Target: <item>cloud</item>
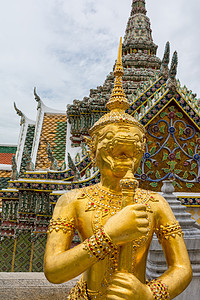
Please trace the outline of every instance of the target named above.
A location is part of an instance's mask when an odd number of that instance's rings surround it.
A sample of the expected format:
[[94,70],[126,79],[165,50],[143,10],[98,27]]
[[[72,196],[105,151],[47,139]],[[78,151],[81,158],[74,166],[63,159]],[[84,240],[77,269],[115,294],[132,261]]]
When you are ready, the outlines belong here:
[[[13,100],[17,105],[30,119],[36,119],[36,103],[33,96],[33,87],[37,86],[37,91],[47,106],[66,111],[67,103],[72,103],[73,99],[81,99],[89,94],[89,90],[103,83],[107,75],[112,69],[117,53],[119,37],[124,35],[125,30],[131,7],[131,0],[77,0],[73,1],[59,0],[10,0],[6,1],[0,0],[1,7],[0,14],[0,88],[1,94],[0,98],[1,108],[0,131],[0,143],[17,143],[19,131],[19,119],[13,108]],[[159,45],[158,56],[162,57],[165,44],[168,39],[171,43],[172,51],[177,49],[179,56],[179,67],[178,76],[181,80],[181,83],[186,85],[200,96],[199,77],[200,69],[199,56],[199,34],[200,22],[198,15],[200,4],[198,0],[189,1],[183,0],[168,0],[166,6],[166,1],[154,0],[147,0],[147,8],[152,26],[154,42]]]

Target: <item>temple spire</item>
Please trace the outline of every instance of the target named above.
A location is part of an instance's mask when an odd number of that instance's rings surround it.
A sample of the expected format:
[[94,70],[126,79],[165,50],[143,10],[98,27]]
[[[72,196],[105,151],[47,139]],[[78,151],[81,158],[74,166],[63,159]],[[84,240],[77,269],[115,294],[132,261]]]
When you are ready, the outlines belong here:
[[133,0],[132,4],[132,8],[131,15],[137,14],[140,13],[146,15],[146,5],[145,0]]
[[153,42],[152,36],[152,32],[149,18],[146,15],[147,10],[146,12],[145,0],[133,0],[131,13],[128,21],[124,38],[123,47],[124,54],[125,53],[133,54],[131,52],[138,53],[138,51],[143,51],[141,52],[147,51],[147,53],[151,55],[151,54],[156,55],[157,47]]

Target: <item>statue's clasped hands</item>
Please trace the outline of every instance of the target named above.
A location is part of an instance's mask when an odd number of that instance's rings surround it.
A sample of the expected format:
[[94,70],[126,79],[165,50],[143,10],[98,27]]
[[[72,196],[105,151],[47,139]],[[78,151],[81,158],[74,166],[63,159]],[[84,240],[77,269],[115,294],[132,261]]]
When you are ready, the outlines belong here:
[[146,211],[146,206],[142,204],[132,204],[134,205],[129,205],[124,208],[118,213],[110,218],[106,223],[104,227],[106,232],[111,238],[115,244],[120,245],[121,245],[128,242],[133,241],[147,234],[148,230],[149,223],[148,219],[148,215]]
[[130,300],[148,300],[152,299],[152,297],[150,289],[147,285],[142,283],[133,275],[129,273],[122,273],[118,272],[113,276],[113,280],[110,286],[109,286],[106,299],[109,300],[125,300],[123,299]]
[[[149,225],[148,215],[146,211],[146,206],[143,204],[132,204],[134,205],[129,205],[124,208],[118,213],[110,218],[106,223],[104,227],[106,232],[107,232],[115,244],[120,245],[133,241],[147,234]],[[125,273],[117,272],[114,276],[111,284],[108,289],[107,298],[105,299],[112,300],[125,300],[123,299],[131,300],[136,299],[134,300],[144,299],[148,300],[153,299],[149,287],[145,284],[141,283],[135,276],[129,273]]]

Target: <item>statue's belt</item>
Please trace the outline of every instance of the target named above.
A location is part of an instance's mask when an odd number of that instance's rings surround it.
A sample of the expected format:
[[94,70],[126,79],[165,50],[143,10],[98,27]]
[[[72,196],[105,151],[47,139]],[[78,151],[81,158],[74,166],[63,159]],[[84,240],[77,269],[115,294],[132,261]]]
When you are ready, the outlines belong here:
[[96,299],[96,300],[100,299],[104,299],[101,297],[103,296],[99,291],[95,291],[88,289],[87,288],[87,282],[81,279],[81,280],[77,282],[75,286],[70,292],[70,294],[68,298],[70,300],[91,300]]

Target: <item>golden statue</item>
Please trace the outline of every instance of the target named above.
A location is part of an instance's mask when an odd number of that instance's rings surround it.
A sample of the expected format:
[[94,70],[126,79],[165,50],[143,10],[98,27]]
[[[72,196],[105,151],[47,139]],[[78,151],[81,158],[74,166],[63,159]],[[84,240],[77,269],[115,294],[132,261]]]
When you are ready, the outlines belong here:
[[[114,73],[115,77],[115,85],[107,107],[110,111],[98,120],[90,130],[91,139],[87,139],[91,159],[99,168],[101,175],[101,183],[77,190],[73,190],[61,196],[57,203],[49,226],[44,265],[44,271],[48,280],[53,283],[63,283],[83,273],[81,279],[71,291],[68,299],[107,299],[118,300],[126,299],[130,300],[141,299],[172,299],[181,293],[188,285],[192,278],[192,271],[181,228],[166,200],[157,193],[138,188],[138,183],[134,176],[144,152],[145,140],[145,128],[131,116],[124,112],[130,106],[124,94],[122,83],[123,68],[122,63],[122,40],[120,40],[119,54]],[[167,271],[158,278],[146,283],[146,266],[148,251],[155,231],[164,251],[168,267]],[[81,241],[79,245],[71,249],[70,248],[75,229],[78,231]]]

